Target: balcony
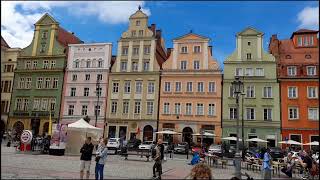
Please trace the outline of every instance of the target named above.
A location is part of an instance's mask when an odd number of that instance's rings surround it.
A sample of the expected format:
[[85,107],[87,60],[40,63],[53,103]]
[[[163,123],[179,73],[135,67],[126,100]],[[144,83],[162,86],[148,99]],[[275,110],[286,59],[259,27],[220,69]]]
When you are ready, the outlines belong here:
[[21,111],[14,111],[13,114],[13,116],[21,116],[19,117],[25,116],[29,116],[29,112]]

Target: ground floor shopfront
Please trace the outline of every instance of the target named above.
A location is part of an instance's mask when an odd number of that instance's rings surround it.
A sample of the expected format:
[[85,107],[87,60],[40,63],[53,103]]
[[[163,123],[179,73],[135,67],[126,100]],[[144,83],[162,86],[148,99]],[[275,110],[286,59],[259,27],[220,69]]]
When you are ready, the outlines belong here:
[[[308,129],[290,128],[283,128],[281,134],[282,136],[282,140],[292,140],[303,143],[304,144],[315,141],[318,141],[319,143],[319,129]],[[303,146],[303,149],[308,150],[310,150],[310,148],[314,150],[318,149],[319,151],[319,146],[305,146],[307,145]],[[286,145],[282,145],[283,149],[284,148],[288,147]],[[302,148],[302,146],[295,146],[298,147]]]
[[[46,134],[49,130],[49,118],[45,117],[45,118],[38,117],[40,118],[25,118],[21,117],[17,118],[12,117],[11,119],[9,116],[8,123],[8,130],[20,136],[23,130],[31,130],[34,136],[36,135],[40,135],[41,136]],[[55,119],[52,119],[53,122],[55,122]]]

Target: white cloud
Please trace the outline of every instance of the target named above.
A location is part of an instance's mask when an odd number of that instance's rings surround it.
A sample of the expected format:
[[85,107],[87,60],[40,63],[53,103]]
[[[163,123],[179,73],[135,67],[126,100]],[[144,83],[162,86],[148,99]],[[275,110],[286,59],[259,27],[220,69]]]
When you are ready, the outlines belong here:
[[300,11],[298,15],[298,19],[299,23],[300,23],[299,28],[303,28],[318,29],[319,25],[319,6],[317,7],[306,7],[301,11]]
[[[84,18],[88,16],[96,16],[101,22],[111,24],[126,23],[130,15],[136,11],[139,5],[143,6],[146,4],[142,1],[118,1],[114,2],[110,1],[62,1],[1,1],[1,33],[3,37],[11,47],[19,47],[23,48],[29,45],[33,39],[34,28],[33,24],[46,12],[52,14],[53,8],[63,8],[68,13],[78,17]],[[150,10],[142,8],[142,9],[146,14],[150,15]]]

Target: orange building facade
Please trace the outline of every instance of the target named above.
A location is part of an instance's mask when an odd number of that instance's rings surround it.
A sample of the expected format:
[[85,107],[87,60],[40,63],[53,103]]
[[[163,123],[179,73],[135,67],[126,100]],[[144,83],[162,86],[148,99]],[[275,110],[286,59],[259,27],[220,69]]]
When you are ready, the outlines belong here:
[[[318,31],[302,29],[293,33],[290,39],[282,40],[277,39],[276,35],[272,36],[269,47],[270,52],[277,58],[277,73],[280,84],[281,110],[281,132],[283,140],[291,139],[299,142],[306,143],[313,141],[319,141],[319,45],[317,36]],[[309,149],[310,145],[303,148]]]
[[209,38],[198,35],[191,32],[173,40],[173,48],[168,50],[169,56],[162,68],[160,92],[159,117],[159,130],[173,130],[182,133],[182,135],[176,135],[169,137],[164,137],[165,141],[201,143],[201,138],[198,136],[191,135],[193,134],[204,132],[214,133],[218,137],[204,137],[203,142],[208,145],[220,142],[221,132],[221,88],[222,74],[218,62],[212,58],[212,48],[209,44]]

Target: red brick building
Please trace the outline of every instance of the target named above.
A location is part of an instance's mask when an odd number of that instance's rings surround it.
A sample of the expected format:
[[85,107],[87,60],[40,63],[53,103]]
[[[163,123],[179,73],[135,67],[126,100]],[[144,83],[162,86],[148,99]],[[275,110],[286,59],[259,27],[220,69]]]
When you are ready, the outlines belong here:
[[[278,40],[277,35],[273,35],[270,40],[269,51],[277,58],[277,75],[280,83],[281,123],[281,130],[282,140],[291,139],[299,142],[306,143],[313,141],[319,141],[319,40],[317,37],[318,31],[308,30],[304,28],[293,33],[290,39]],[[310,148],[309,146],[305,146],[306,150]]]

